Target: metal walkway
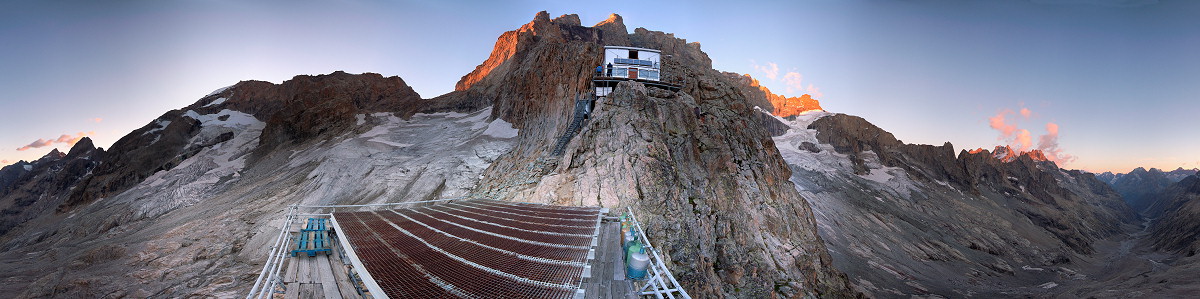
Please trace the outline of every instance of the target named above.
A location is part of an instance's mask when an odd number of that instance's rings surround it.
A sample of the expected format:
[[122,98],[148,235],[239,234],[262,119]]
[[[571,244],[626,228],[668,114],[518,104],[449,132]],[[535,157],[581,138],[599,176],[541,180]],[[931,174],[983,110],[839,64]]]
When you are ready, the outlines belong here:
[[[258,279],[246,298],[373,298],[448,297],[471,298],[690,298],[664,264],[656,249],[648,244],[644,247],[651,258],[647,280],[626,280],[621,241],[621,224],[605,214],[608,210],[595,207],[567,207],[478,199],[456,198],[421,202],[359,205],[291,206],[285,224]],[[309,256],[302,254],[292,257],[290,251],[305,227],[301,220],[305,217],[327,217],[333,228],[330,233],[334,254]],[[628,209],[632,229],[643,240],[647,239],[632,210]],[[335,212],[324,214],[299,214],[300,209]]]

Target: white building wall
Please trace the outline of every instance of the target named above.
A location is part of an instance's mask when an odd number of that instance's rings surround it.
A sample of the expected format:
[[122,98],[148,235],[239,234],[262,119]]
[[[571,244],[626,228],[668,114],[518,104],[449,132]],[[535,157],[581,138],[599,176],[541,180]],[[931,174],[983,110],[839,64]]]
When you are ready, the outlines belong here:
[[[646,80],[659,81],[661,77],[661,52],[657,50],[640,48],[608,46],[605,49],[605,67],[612,64],[611,74],[606,68],[604,76],[619,77],[628,77],[631,69],[637,69],[637,78]],[[630,59],[630,51],[637,51],[637,63],[622,63],[622,60]]]

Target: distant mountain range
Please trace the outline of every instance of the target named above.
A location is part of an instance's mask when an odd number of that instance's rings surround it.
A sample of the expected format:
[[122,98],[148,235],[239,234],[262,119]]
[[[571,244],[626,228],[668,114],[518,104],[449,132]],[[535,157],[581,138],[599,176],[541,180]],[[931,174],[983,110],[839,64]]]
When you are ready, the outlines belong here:
[[1165,172],[1156,168],[1147,169],[1139,167],[1127,173],[1116,173],[1106,172],[1096,175],[1098,179],[1111,185],[1125,200],[1130,206],[1139,211],[1146,209],[1168,186],[1187,177],[1199,173],[1200,169],[1185,169],[1181,167],[1171,171]]

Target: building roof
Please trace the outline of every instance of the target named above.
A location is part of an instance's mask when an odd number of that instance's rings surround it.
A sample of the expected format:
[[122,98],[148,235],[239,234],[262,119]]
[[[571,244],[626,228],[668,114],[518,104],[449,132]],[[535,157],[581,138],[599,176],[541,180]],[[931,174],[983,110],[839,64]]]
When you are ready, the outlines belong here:
[[633,47],[619,46],[607,46],[603,47],[607,50],[608,49],[622,49],[631,50],[646,51],[658,53],[661,53],[661,50],[644,48]]

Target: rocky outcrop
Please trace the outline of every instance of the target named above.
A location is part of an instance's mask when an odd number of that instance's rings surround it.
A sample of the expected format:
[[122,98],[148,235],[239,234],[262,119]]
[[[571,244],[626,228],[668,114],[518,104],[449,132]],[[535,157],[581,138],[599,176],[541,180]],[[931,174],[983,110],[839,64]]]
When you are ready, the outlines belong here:
[[593,25],[592,28],[602,31],[603,45],[622,46],[630,46],[629,32],[623,21],[623,19],[619,14],[613,13],[605,20]]
[[[991,153],[987,151],[961,151],[957,157],[952,156],[953,148],[948,142],[940,147],[905,144],[892,135],[858,117],[839,114],[817,119],[807,128],[816,130],[819,142],[833,145],[834,150],[849,156],[857,175],[871,174],[862,156],[869,150],[884,166],[903,168],[912,178],[925,181],[944,181],[975,194],[994,192],[1035,201],[1039,204],[1021,205],[1017,210],[1029,217],[1031,221],[1042,224],[1078,253],[1090,253],[1094,250],[1091,246],[1094,241],[1119,232],[1119,224],[1133,221],[1137,216],[1121,202],[1113,191],[1088,173],[1061,170],[1039,151],[1022,152],[1018,156],[1009,147],[996,147],[1001,153]],[[1057,182],[1068,180],[1079,183],[1071,185],[1081,190],[1071,190]],[[1089,213],[1079,213],[1080,210],[1095,210]]]
[[[630,35],[618,15],[591,28],[548,19],[548,15],[540,12],[532,22],[501,36],[492,57],[475,72],[460,80],[460,89],[445,97],[473,96],[488,99],[494,106],[493,115],[521,127],[518,146],[489,166],[476,192],[516,201],[579,205],[601,205],[616,210],[631,207],[646,224],[655,246],[665,254],[666,263],[693,297],[854,296],[843,276],[830,268],[829,258],[818,237],[807,204],[786,181],[789,173],[776,152],[762,121],[735,84],[716,71],[698,43],[689,43],[670,34],[638,28]],[[662,50],[665,80],[683,86],[678,93],[625,82],[597,105],[580,133],[571,140],[561,158],[546,155],[571,118],[574,98],[588,96],[591,71],[600,62],[602,45],[624,45]],[[542,160],[549,160],[551,169],[536,172]]]
[[724,75],[736,82],[749,103],[767,110],[778,116],[788,118],[809,111],[823,111],[818,100],[814,99],[808,94],[804,94],[798,97],[787,97],[773,93],[766,87],[761,85],[759,81],[748,74],[742,75],[735,73],[724,72]]
[[[1117,194],[1090,174],[1058,168],[1053,162],[1043,161],[1036,153],[1024,153],[1006,162],[987,150],[960,151],[957,157],[950,143],[939,146],[906,144],[860,117],[838,114],[819,113],[802,115],[788,122],[793,128],[775,141],[791,168],[798,191],[811,203],[823,236],[839,270],[845,271],[860,290],[877,297],[905,297],[910,295],[971,296],[1045,296],[1058,291],[1032,287],[1046,282],[1046,277],[1071,273],[1049,269],[1085,267],[1074,262],[1093,259],[1092,255],[1106,246],[1104,240],[1122,233],[1124,228],[1132,227],[1137,217],[1121,202]],[[1015,286],[1030,285],[1026,290]]]
[[339,72],[316,76],[301,75],[280,84],[257,81],[244,81],[222,91],[205,97],[185,108],[169,111],[145,126],[134,131],[118,140],[110,149],[111,154],[69,196],[68,200],[59,208],[60,212],[102,198],[118,194],[137,184],[158,171],[170,170],[203,149],[224,141],[219,139],[195,144],[193,139],[203,127],[196,115],[208,115],[224,110],[243,112],[266,122],[255,158],[271,154],[279,147],[307,142],[315,139],[336,136],[358,128],[356,115],[375,112],[391,112],[410,116],[423,108],[419,95],[399,77],[386,77],[371,73],[356,75]]

